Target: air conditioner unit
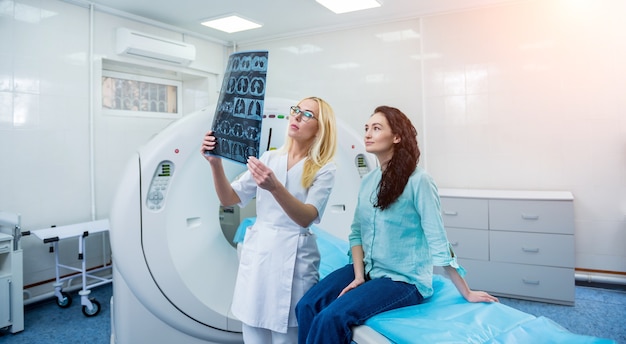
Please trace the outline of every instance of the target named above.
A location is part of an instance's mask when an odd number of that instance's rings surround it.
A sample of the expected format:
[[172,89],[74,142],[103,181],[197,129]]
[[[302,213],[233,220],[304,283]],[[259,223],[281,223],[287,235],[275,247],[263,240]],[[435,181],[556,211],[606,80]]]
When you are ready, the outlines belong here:
[[117,33],[116,50],[117,54],[148,59],[155,61],[171,63],[179,65],[187,65],[194,61],[196,52],[195,46],[184,42],[172,40],[143,33],[130,30],[126,28],[118,28]]

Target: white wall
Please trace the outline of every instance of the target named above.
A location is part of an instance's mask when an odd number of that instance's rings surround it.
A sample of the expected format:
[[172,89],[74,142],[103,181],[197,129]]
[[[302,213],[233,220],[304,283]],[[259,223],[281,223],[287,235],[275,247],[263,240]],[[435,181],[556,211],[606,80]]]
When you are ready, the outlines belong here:
[[626,63],[626,2],[618,0],[576,1],[540,0],[438,15],[356,29],[243,45],[239,49],[269,49],[268,95],[299,99],[312,94],[327,99],[340,117],[361,132],[366,119],[378,104],[397,106],[413,119],[423,153],[422,163],[435,178],[440,187],[539,190],[570,190],[575,196],[576,252],[577,268],[626,272],[626,153]]
[[349,123],[361,134],[366,120],[378,104],[393,104],[412,116],[421,133],[421,122],[417,116],[421,113],[422,104],[421,93],[421,69],[418,61],[420,50],[419,29],[420,19],[413,19],[404,21],[343,31],[272,41],[240,46],[239,50],[263,49],[269,51],[267,95],[292,99],[300,99],[312,95],[322,97],[330,103],[338,117]]
[[[56,0],[18,0],[0,2],[0,120],[0,156],[2,160],[0,171],[0,210],[21,213],[23,230],[32,230],[108,217],[110,207],[120,174],[133,152],[173,120],[167,119],[109,116],[102,114],[100,96],[102,59],[126,62],[171,72],[183,80],[183,113],[188,113],[216,101],[227,52],[225,45],[96,11],[91,15],[91,9]],[[188,41],[197,47],[197,60],[188,67],[161,65],[116,55],[114,49],[115,29],[121,26],[171,39]],[[24,284],[28,286],[54,278],[54,256],[39,239],[32,235],[22,238],[24,253]],[[89,236],[86,250],[89,267],[110,262],[107,236]],[[74,239],[60,242],[62,263],[77,265],[77,243]],[[38,287],[28,291],[34,296],[46,288]],[[93,45],[93,60],[89,61],[91,41]],[[94,74],[90,83],[90,68]],[[93,37],[89,25],[93,24]]]

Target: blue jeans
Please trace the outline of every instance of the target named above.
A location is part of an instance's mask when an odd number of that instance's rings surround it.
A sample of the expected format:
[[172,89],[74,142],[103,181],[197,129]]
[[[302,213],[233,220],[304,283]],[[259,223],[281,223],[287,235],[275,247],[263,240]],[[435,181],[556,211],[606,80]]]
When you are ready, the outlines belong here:
[[414,285],[402,282],[395,282],[388,278],[381,278],[368,280],[363,284],[338,298],[337,297],[344,288],[354,280],[353,264],[349,264],[333,272],[311,288],[299,302],[296,308],[296,314],[298,321],[298,343],[303,344],[350,343],[352,339],[352,327],[363,324],[366,320],[377,314],[397,308],[419,304],[423,301],[423,297]]

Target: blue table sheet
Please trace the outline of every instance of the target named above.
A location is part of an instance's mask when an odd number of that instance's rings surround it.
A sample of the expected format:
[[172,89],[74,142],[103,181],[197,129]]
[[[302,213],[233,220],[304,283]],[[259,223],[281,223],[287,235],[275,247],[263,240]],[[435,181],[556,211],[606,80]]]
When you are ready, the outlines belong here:
[[[460,294],[452,282],[444,276],[434,275],[433,281],[434,295],[421,304],[382,313],[371,318],[365,324],[386,337],[393,343],[522,343],[544,343],[601,344],[616,343],[612,340],[574,334],[548,318],[531,315],[500,303],[469,303]],[[348,263],[348,243],[313,225],[312,230],[316,235],[318,246],[321,254],[320,277],[323,278],[336,269]],[[241,242],[247,227],[254,223],[254,218],[249,218],[244,220],[237,230],[234,241]]]

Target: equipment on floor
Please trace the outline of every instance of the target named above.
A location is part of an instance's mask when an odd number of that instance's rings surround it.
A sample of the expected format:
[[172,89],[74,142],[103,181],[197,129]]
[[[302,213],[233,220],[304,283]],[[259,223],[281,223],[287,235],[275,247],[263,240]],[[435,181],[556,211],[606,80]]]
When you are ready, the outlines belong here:
[[[111,270],[111,265],[107,265],[93,269],[87,270],[85,241],[88,236],[98,233],[107,232],[109,229],[109,219],[100,220],[33,230],[29,233],[36,236],[44,242],[51,244],[55,257],[55,275],[54,294],[58,306],[62,308],[69,308],[72,303],[72,298],[68,293],[64,292],[62,287],[64,281],[75,278],[77,273],[81,274],[82,288],[79,292],[81,299],[82,311],[85,316],[90,317],[96,316],[100,312],[101,304],[94,298],[90,298],[90,289],[111,282],[112,278],[99,277],[96,273],[107,269]],[[81,263],[81,268],[69,265],[69,262],[61,262],[59,256],[59,241],[74,238],[78,239],[77,258]],[[73,272],[63,278],[61,272],[69,272]]]

